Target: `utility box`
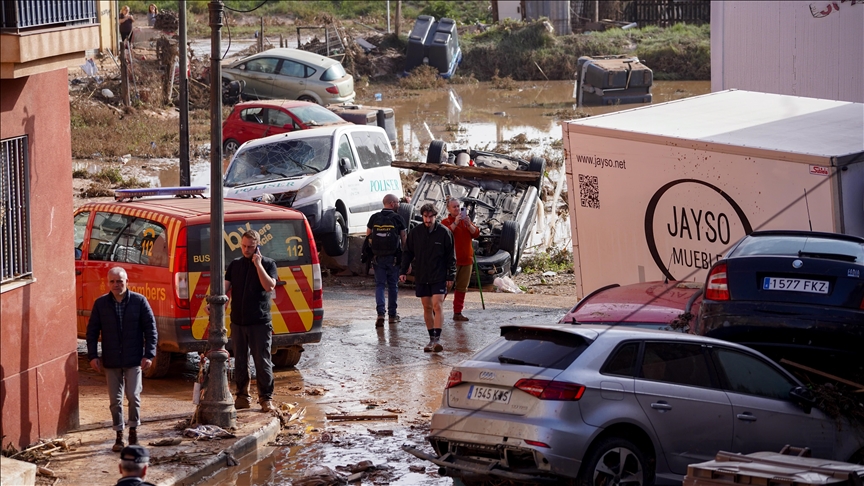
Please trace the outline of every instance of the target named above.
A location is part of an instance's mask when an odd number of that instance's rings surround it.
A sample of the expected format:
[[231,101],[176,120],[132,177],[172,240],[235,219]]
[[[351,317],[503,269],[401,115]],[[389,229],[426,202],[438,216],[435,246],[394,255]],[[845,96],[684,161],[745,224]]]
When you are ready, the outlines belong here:
[[638,103],[649,103],[653,100],[650,91],[653,84],[653,71],[640,62],[637,57],[621,56],[614,56],[594,57],[582,56],[577,61],[577,69],[573,97],[577,99],[577,105],[604,105]]
[[819,486],[823,485],[842,486],[860,486],[864,480],[864,466],[844,462],[767,452],[760,452],[748,454],[736,454],[720,451],[714,460],[688,466],[688,470],[683,482],[683,486],[707,486],[772,485]]
[[609,284],[628,284],[662,279],[704,281],[708,269],[740,238],[758,229],[814,230],[864,236],[864,104],[731,90],[562,123],[577,297]]
[[406,56],[405,75],[420,65],[427,64],[436,68],[442,78],[448,78],[452,76],[462,59],[462,53],[459,44],[456,23],[453,19],[443,18],[437,22],[433,16],[419,15],[409,36]]
[[387,133],[388,138],[391,144],[396,142],[396,127],[394,109],[387,107],[381,107],[367,106],[352,104],[340,104],[338,105],[328,105],[327,108],[346,121],[359,125],[378,126],[384,129]]

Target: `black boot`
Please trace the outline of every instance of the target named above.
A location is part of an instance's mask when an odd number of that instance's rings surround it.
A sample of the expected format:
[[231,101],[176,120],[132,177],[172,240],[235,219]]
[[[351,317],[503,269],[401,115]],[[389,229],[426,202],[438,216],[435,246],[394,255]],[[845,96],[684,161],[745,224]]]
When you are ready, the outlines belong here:
[[123,432],[121,429],[120,431],[116,431],[116,439],[114,444],[112,447],[112,451],[115,452],[121,452],[125,445],[123,441]]
[[137,427],[130,427],[129,431],[128,438],[129,445],[138,445],[137,431]]

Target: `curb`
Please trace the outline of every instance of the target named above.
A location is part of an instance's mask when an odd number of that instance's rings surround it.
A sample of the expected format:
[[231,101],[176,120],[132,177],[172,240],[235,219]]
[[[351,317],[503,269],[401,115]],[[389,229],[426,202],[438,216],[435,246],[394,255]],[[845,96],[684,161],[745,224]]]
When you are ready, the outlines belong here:
[[196,470],[183,477],[167,479],[158,483],[157,486],[190,486],[197,483],[227,467],[225,454],[229,454],[239,461],[246,455],[267,443],[273,441],[280,431],[280,421],[274,416],[268,423],[249,435],[238,440],[225,450],[209,459]]

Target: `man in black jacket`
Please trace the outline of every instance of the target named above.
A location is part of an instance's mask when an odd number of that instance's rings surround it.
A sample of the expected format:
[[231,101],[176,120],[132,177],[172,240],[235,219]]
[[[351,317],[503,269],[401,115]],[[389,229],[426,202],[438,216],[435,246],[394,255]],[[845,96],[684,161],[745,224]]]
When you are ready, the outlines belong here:
[[376,287],[375,293],[377,314],[376,327],[382,327],[384,322],[385,302],[385,286],[387,290],[387,309],[390,323],[396,323],[400,321],[397,310],[399,262],[402,249],[406,243],[406,223],[396,211],[399,206],[399,198],[392,194],[387,194],[383,199],[384,210],[372,215],[367,224],[367,241],[373,256],[371,262],[374,268]]
[[453,234],[436,220],[437,212],[433,204],[427,203],[420,208],[424,224],[414,227],[408,235],[401,265],[400,281],[405,282],[409,267],[413,266],[416,296],[421,298],[424,311],[424,318],[431,341],[424,348],[424,352],[439,352],[443,350],[440,340],[441,330],[443,319],[442,304],[448,290],[452,285],[456,271],[454,244]]
[[[113,267],[108,272],[107,279],[110,292],[96,299],[88,324],[86,334],[89,361],[94,370],[105,373],[109,390],[110,408],[116,440],[112,448],[113,452],[120,452],[125,445],[123,441],[124,419],[122,401],[125,389],[129,412],[129,445],[138,444],[137,428],[140,423],[140,394],[142,390],[142,371],[149,368],[156,353],[157,341],[157,332],[155,318],[149,303],[144,296],[127,289],[128,274],[122,267]],[[101,335],[103,357],[99,358],[97,345]]]

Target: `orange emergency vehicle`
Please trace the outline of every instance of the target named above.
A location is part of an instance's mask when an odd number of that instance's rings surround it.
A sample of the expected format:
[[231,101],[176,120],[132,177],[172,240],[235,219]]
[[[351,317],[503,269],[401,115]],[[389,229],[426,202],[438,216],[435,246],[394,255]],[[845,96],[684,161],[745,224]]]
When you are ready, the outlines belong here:
[[[206,189],[185,187],[117,191],[117,202],[85,204],[74,212],[78,338],[84,338],[89,317],[96,298],[107,293],[106,276],[110,267],[121,266],[128,272],[128,288],[147,297],[155,315],[159,338],[156,358],[145,376],[153,378],[167,374],[172,353],[204,352],[207,347],[209,316],[206,310],[206,298],[210,293],[210,200],[199,196]],[[242,255],[240,245],[242,233],[252,228],[260,234],[262,254],[276,261],[278,278],[271,309],[273,329],[273,362],[276,367],[296,366],[303,350],[302,344],[320,342],[323,316],[322,283],[318,255],[310,227],[304,215],[296,210],[254,202],[226,199],[224,203],[224,241],[225,264]],[[229,307],[226,311],[226,329],[228,325]],[[143,196],[158,196],[135,200]]]

